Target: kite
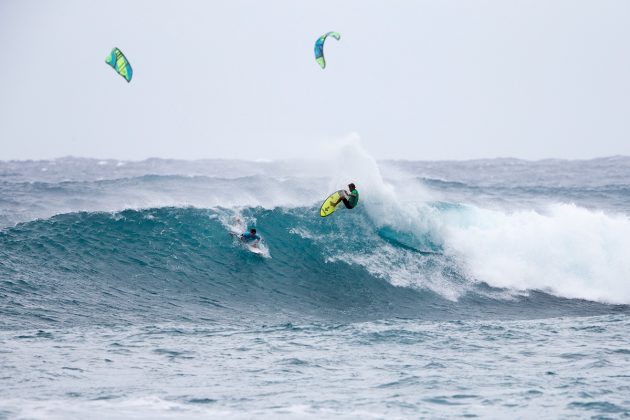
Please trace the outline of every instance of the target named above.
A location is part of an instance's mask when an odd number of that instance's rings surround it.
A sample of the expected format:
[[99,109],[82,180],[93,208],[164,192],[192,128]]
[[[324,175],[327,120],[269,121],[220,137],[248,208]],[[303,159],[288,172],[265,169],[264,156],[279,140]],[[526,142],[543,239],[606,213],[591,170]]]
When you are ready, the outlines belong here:
[[340,34],[337,32],[328,32],[317,39],[314,49],[316,61],[320,65],[322,69],[325,69],[326,63],[324,57],[323,49],[324,47],[324,43],[328,36],[330,36],[338,40],[340,39]]
[[106,58],[105,62],[115,69],[117,73],[121,75],[128,82],[130,82],[133,74],[133,71],[129,62],[125,56],[122,51],[117,48],[113,48],[110,54]]

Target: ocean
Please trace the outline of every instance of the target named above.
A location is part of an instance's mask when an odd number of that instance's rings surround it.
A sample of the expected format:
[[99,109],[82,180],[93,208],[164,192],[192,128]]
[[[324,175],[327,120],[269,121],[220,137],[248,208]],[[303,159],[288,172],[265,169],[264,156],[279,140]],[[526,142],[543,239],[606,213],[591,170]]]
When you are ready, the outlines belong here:
[[[0,419],[348,418],[617,418],[630,416],[630,157],[613,157],[589,160],[380,161],[356,144],[346,144],[327,156],[301,160],[267,161],[149,159],[137,162],[80,158],[0,162]],[[360,193],[359,207],[320,218],[319,207],[327,195],[354,181]],[[252,254],[229,234],[237,222],[257,228],[264,241],[265,255]]]

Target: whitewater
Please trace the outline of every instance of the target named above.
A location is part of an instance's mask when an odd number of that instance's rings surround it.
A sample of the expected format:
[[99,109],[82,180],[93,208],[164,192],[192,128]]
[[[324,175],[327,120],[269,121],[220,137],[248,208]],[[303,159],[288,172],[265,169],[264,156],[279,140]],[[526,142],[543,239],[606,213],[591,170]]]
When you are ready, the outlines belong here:
[[[278,418],[397,418],[420,417],[606,418],[630,416],[630,157],[571,160],[379,161],[353,139],[302,160],[267,161],[150,159],[142,161],[102,160],[70,157],[44,161],[0,161],[0,418]],[[327,195],[353,181],[362,195],[357,209],[342,208],[328,218],[319,218],[319,206]],[[252,254],[230,235],[236,220],[257,228],[264,240],[265,255]]]

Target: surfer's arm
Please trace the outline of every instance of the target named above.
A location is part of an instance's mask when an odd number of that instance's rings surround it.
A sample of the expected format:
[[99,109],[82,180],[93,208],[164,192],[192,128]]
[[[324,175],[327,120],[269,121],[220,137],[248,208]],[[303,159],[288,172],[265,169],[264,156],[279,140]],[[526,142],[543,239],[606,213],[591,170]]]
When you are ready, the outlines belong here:
[[341,190],[343,193],[343,195],[340,194],[340,196],[338,200],[334,202],[331,202],[333,206],[337,206],[349,193],[345,190]]

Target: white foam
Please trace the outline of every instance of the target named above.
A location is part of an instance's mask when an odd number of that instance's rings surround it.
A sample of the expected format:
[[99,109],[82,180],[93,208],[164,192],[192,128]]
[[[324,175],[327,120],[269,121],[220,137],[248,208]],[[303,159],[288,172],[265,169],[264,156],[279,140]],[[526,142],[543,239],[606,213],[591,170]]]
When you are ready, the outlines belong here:
[[[339,150],[336,157],[338,170],[333,178],[334,185],[355,180],[361,193],[362,203],[375,227],[388,226],[398,231],[430,237],[433,243],[443,246],[451,264],[472,282],[481,282],[516,293],[529,290],[542,290],[561,297],[578,298],[609,303],[630,304],[630,289],[626,286],[630,278],[630,219],[624,215],[591,210],[568,204],[550,204],[542,210],[528,210],[513,211],[461,205],[446,206],[446,210],[430,203],[433,197],[422,184],[408,181],[396,184],[383,182],[377,163],[361,146],[357,137],[349,137]],[[347,254],[335,257],[363,265],[372,273],[385,278],[394,285],[426,287],[449,299],[456,299],[470,287],[447,279],[432,271],[425,270],[420,257],[397,249],[395,256],[385,247],[379,251],[367,254]]]
[[399,181],[385,182],[375,159],[362,147],[358,136],[353,134],[342,141],[333,155],[336,169],[333,173],[330,183],[330,191],[344,187],[350,182],[354,182],[359,190],[361,204],[377,227],[386,226],[393,226],[403,232],[412,232],[416,230],[423,234],[431,229],[431,225],[428,220],[422,218],[427,209],[426,203],[435,200],[436,196],[426,188],[419,181],[399,175]]
[[503,212],[470,207],[465,210],[444,215],[443,228],[446,250],[459,258],[473,279],[486,282],[492,286],[519,290],[538,289],[569,298],[578,298],[613,303],[630,303],[630,290],[627,286],[630,275],[630,221],[625,215],[607,214],[601,211],[593,211],[567,204],[549,205],[546,212],[529,211]]
[[79,419],[83,418],[100,419],[125,418],[132,419],[186,419],[209,418],[238,418],[238,413],[224,409],[191,404],[185,404],[160,398],[156,396],[147,396],[131,398],[119,398],[108,400],[78,401],[57,399],[45,400],[30,400],[24,399],[4,400],[0,401],[0,405],[11,412],[15,419]]
[[232,236],[234,237],[237,244],[250,252],[257,254],[265,258],[271,258],[270,250],[263,238],[256,244],[246,243],[238,239],[242,233],[247,231],[251,227],[256,226],[256,219],[252,217],[245,218],[239,211],[224,211],[219,217],[218,219]]
[[[418,289],[428,289],[448,300],[457,301],[463,294],[471,289],[471,284],[458,282],[451,278],[447,278],[440,273],[443,266],[428,268],[428,259],[419,257],[417,253],[401,249],[388,245],[382,245],[368,253],[362,252],[342,252],[326,258],[327,263],[341,261],[362,266],[372,275],[384,279],[394,286]],[[440,260],[432,259],[430,264],[439,264]],[[446,261],[441,261],[446,265]]]

